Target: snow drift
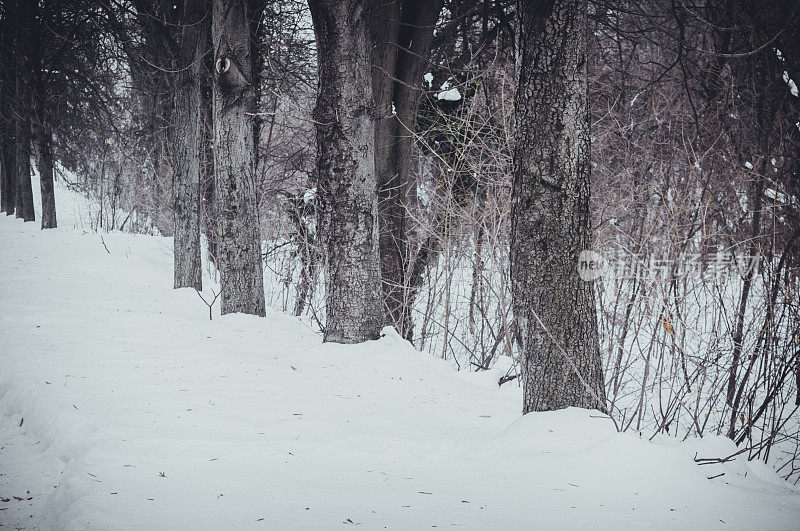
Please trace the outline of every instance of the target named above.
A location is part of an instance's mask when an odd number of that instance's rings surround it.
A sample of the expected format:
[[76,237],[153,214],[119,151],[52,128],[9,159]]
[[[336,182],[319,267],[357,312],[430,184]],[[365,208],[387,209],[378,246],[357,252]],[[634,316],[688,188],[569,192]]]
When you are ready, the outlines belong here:
[[[521,396],[515,382],[498,389],[494,375],[455,372],[448,364],[417,351],[390,330],[378,341],[352,346],[321,344],[320,336],[306,321],[270,311],[265,319],[242,315],[208,318],[208,309],[192,290],[172,291],[171,241],[160,237],[83,231],[75,220],[59,219],[61,230],[40,231],[37,224],[2,217],[0,225],[0,523],[10,528],[73,529],[326,529],[358,525],[365,529],[415,529],[437,527],[470,529],[595,528],[645,527],[658,528],[791,529],[800,521],[800,494],[762,465],[738,458],[722,464],[699,466],[694,457],[727,456],[736,450],[727,439],[649,442],[629,433],[621,434],[600,413],[576,409],[520,416]],[[58,187],[57,204],[60,213],[78,212],[74,195]]]

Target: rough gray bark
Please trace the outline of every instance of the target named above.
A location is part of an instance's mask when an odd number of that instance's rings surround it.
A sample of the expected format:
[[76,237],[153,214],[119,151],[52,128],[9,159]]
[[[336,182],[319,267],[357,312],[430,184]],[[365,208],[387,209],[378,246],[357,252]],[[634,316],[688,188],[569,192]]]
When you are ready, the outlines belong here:
[[31,177],[30,151],[31,145],[31,83],[30,52],[31,48],[30,37],[35,11],[34,2],[18,1],[16,7],[15,67],[16,71],[15,96],[16,113],[15,128],[15,141],[16,179],[14,196],[15,202],[15,216],[26,221],[35,221]]
[[384,323],[378,242],[378,209],[374,146],[375,130],[369,38],[364,3],[360,0],[309,0],[317,43],[319,78],[319,88],[314,117],[317,125],[318,225],[325,256],[326,313],[327,317],[324,340],[329,342],[354,343],[377,338]]
[[[217,198],[215,189],[214,170],[214,154],[213,143],[214,139],[213,112],[213,88],[210,83],[205,83],[201,88],[202,146],[201,153],[201,228],[206,236],[209,262],[218,268],[218,233]],[[207,53],[204,58],[203,65],[204,72],[210,77],[214,69],[215,58],[212,53]],[[212,42],[211,26],[209,23],[206,28],[206,39],[208,43]]]
[[422,94],[422,77],[426,69],[435,25],[442,7],[442,0],[397,0],[389,2],[374,2],[371,7],[372,72],[374,100],[377,110],[375,161],[379,193],[380,238],[379,242],[384,301],[387,323],[394,326],[403,337],[411,339],[413,327],[411,312],[415,291],[411,284],[411,267],[409,262],[408,222],[407,209],[414,185],[411,178],[411,160],[419,102]]
[[[254,108],[260,109],[262,98],[262,74],[264,67],[265,56],[263,52],[262,45],[268,38],[263,20],[264,14],[268,0],[247,0],[247,15],[249,23],[249,35],[252,43],[250,56],[252,77],[251,82],[254,88]],[[259,145],[262,117],[256,113],[252,121],[254,144],[254,168],[259,169]]]
[[[30,121],[24,116],[15,119],[15,146],[16,178],[14,195],[15,203],[15,214],[17,218],[21,218],[25,221],[35,221],[35,214],[33,201],[31,177],[30,148],[31,138]],[[17,78],[17,84],[18,95],[25,96],[23,83]]]
[[36,144],[37,166],[39,172],[42,210],[41,229],[57,228],[57,224],[54,188],[54,167],[52,149],[53,135],[48,104],[47,86],[44,80],[42,48],[44,27],[38,12],[32,27],[31,70],[30,75],[35,81],[32,111],[34,140]]
[[524,412],[560,409],[571,406],[605,409],[605,395],[598,336],[593,283],[581,281],[577,268],[579,252],[589,246],[590,148],[590,130],[586,60],[587,0],[560,0],[539,2],[517,1],[518,27],[516,121],[512,202],[511,273],[514,312],[520,334],[523,357]]
[[[218,269],[218,231],[217,198],[215,188],[214,170],[213,129],[213,97],[210,87],[203,94],[203,145],[201,167],[202,211],[201,209],[202,229],[206,236],[209,261]],[[212,72],[213,65],[207,71]]]
[[37,164],[40,176],[40,183],[42,207],[41,229],[46,229],[57,228],[56,208],[54,190],[54,168],[52,150],[52,140],[53,136],[51,127],[45,122],[36,126]]
[[246,0],[213,0],[212,34],[215,56],[213,78],[214,158],[215,179],[218,202],[219,244],[218,255],[221,280],[221,309],[223,314],[237,312],[265,316],[262,261],[254,173],[254,144],[252,120],[255,110],[254,88],[252,84],[249,30]]
[[2,160],[0,160],[0,171],[2,171],[2,179],[0,182],[0,197],[2,200],[2,207],[0,211],[4,212],[9,215],[14,214],[15,204],[14,194],[16,185],[16,170],[14,132],[14,125],[11,119],[1,126],[2,143],[0,146],[0,156],[2,156]]
[[177,54],[174,96],[175,138],[176,146],[175,159],[173,216],[174,220],[174,288],[189,287],[202,290],[201,243],[200,207],[201,203],[201,151],[203,147],[202,101],[201,92],[202,88],[203,56],[206,50],[207,0],[184,0],[181,6],[181,27],[176,44]]
[[15,79],[14,36],[12,18],[12,10],[9,2],[3,14],[0,30],[0,116],[5,117],[0,122],[0,210],[10,215],[14,213],[15,204],[14,197],[16,182],[15,141],[14,142],[15,127],[12,113],[16,83]]

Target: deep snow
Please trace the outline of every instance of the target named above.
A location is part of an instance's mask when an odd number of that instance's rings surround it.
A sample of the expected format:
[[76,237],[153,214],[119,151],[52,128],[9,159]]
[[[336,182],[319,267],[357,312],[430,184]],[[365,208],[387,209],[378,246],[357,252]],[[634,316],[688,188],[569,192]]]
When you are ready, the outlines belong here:
[[365,529],[416,529],[436,527],[475,529],[590,528],[796,529],[800,520],[800,495],[761,464],[738,459],[722,465],[698,466],[692,457],[724,456],[735,450],[725,439],[650,442],[614,430],[612,423],[595,412],[575,409],[520,417],[520,389],[513,383],[497,388],[498,370],[480,374],[455,372],[447,363],[418,352],[390,331],[381,340],[355,346],[325,345],[306,321],[274,312],[263,318],[239,315],[209,318],[207,308],[192,290],[172,291],[170,239],[117,233],[99,234],[81,229],[79,198],[58,186],[57,204],[62,230],[40,231],[37,224],[0,217],[0,501],[0,523],[6,528],[77,529],[326,529],[358,525]]

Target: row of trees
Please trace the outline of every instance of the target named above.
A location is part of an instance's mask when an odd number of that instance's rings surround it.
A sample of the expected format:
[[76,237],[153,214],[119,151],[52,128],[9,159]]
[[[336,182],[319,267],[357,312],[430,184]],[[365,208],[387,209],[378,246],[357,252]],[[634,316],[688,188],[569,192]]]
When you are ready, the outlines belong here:
[[[95,79],[56,49],[49,64],[42,49],[52,33],[66,50],[81,23],[76,21],[71,36],[59,32],[65,18],[85,16],[105,25],[128,60],[127,79],[135,91],[152,98],[139,120],[154,130],[149,151],[171,156],[175,287],[202,289],[201,256],[201,214],[204,155],[212,145],[217,238],[215,257],[220,272],[222,312],[265,313],[261,244],[255,179],[263,60],[260,43],[267,4],[264,0],[104,1],[95,6],[75,1],[31,2],[19,0],[9,4],[3,16],[12,66],[3,76],[4,107],[14,114],[14,132],[4,134],[3,207],[26,220],[33,220],[29,149],[34,135],[43,202],[43,228],[55,227],[52,148],[53,122],[46,95],[46,75],[62,70]],[[331,0],[308,2],[317,43],[318,91],[314,115],[317,151],[315,168],[319,235],[325,267],[326,306],[325,341],[356,342],[377,338],[384,323],[397,324],[402,333],[411,333],[409,259],[407,211],[414,133],[421,94],[419,84],[428,66],[435,29],[444,2]],[[593,292],[577,278],[573,257],[588,242],[589,124],[586,65],[587,2],[570,1],[543,4],[534,9],[524,1],[517,6],[520,40],[519,93],[532,96],[518,99],[518,139],[515,195],[512,272],[517,320],[525,323],[522,344],[527,354],[526,387],[540,398],[526,398],[526,409],[550,409],[572,404],[604,406]],[[557,193],[565,206],[547,213],[543,207],[555,202]],[[550,283],[541,281],[543,271],[557,272]],[[575,299],[575,306],[554,305],[554,301]],[[211,136],[203,127],[210,107]],[[550,135],[540,134],[545,123],[552,125]],[[561,245],[548,247],[545,235]],[[576,322],[570,316],[575,313],[585,316]],[[550,382],[548,391],[536,381]]]
[[[319,87],[316,106],[318,222],[322,234],[326,276],[326,341],[355,342],[376,338],[384,323],[398,324],[401,332],[408,328],[407,266],[408,254],[405,215],[410,177],[411,141],[416,125],[420,91],[418,87],[427,64],[441,2],[393,1],[371,6],[358,0],[309,2],[316,32]],[[516,5],[518,45],[514,186],[511,241],[513,297],[523,359],[524,411],[559,409],[571,405],[604,409],[605,398],[592,286],[579,280],[575,258],[589,243],[589,123],[587,63],[587,3],[576,0],[541,3],[520,2]]]
[[58,83],[51,76],[51,61],[55,56],[68,53],[63,42],[49,41],[50,33],[58,29],[69,31],[69,22],[45,19],[45,13],[53,14],[45,9],[40,11],[38,2],[12,1],[4,4],[2,15],[2,50],[0,78],[0,108],[3,117],[2,132],[2,170],[0,177],[1,210],[29,222],[35,219],[31,179],[31,149],[34,145],[41,177],[42,215],[41,225],[44,230],[57,226],[53,185],[53,119],[50,100],[52,83]]
[[[625,428],[703,434],[712,429],[767,453],[773,441],[800,439],[791,422],[800,354],[797,347],[800,202],[797,78],[800,68],[797,4],[778,0],[707,2],[694,6],[670,0],[513,2],[501,0],[381,1],[226,1],[56,0],[38,2],[31,32],[3,31],[4,51],[37,49],[22,42],[44,32],[42,62],[3,61],[4,126],[2,175],[26,175],[6,171],[6,153],[33,145],[41,173],[38,142],[17,142],[16,127],[38,131],[37,99],[17,93],[17,79],[44,77],[55,160],[81,175],[80,189],[100,200],[97,226],[156,231],[175,238],[175,286],[201,288],[203,237],[222,281],[222,312],[242,311],[262,315],[267,302],[319,320],[327,341],[353,342],[378,337],[383,324],[392,324],[406,338],[465,367],[485,371],[504,353],[520,362],[503,379],[524,381],[526,411],[576,405],[604,408]],[[575,271],[579,252],[589,248],[647,261],[654,257],[676,264],[696,255],[704,274],[735,250],[745,273],[728,281],[671,276],[582,282]],[[3,28],[18,29],[19,5],[3,7]],[[314,298],[317,286],[325,286],[321,304]]]

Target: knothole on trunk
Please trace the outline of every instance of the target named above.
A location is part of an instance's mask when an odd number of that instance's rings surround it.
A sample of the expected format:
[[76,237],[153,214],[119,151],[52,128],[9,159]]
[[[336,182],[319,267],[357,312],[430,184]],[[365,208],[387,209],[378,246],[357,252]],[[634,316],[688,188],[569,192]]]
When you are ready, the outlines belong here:
[[215,64],[215,68],[218,75],[222,75],[226,73],[230,70],[231,62],[229,58],[224,56],[218,58]]

